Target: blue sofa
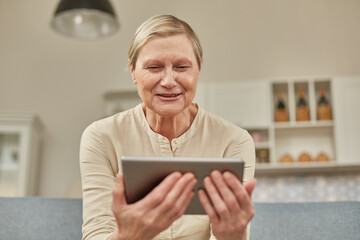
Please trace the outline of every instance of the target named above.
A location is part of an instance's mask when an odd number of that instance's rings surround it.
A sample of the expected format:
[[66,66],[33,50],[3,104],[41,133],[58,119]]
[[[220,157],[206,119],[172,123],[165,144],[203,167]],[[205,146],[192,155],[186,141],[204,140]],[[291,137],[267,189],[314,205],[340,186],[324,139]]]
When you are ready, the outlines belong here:
[[253,240],[338,240],[360,240],[360,202],[323,202],[319,203],[255,203],[256,214],[252,222],[250,239]]
[[[256,213],[251,226],[251,240],[360,240],[360,202],[324,202],[322,203],[255,203]],[[0,240],[20,239],[29,240],[81,240],[82,213],[82,203],[81,199],[60,199],[38,198],[0,198]]]

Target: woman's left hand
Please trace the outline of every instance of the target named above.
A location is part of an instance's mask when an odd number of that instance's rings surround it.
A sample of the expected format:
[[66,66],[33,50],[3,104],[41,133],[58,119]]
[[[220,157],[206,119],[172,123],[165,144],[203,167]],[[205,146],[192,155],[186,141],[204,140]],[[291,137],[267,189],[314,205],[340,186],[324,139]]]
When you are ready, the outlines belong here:
[[216,170],[211,173],[209,177],[205,177],[204,181],[204,185],[206,192],[203,189],[198,192],[200,201],[203,206],[205,211],[209,217],[212,224],[212,232],[218,240],[246,239],[246,229],[248,224],[255,214],[254,206],[251,199],[251,195],[256,183],[255,179],[250,180],[243,184],[239,180],[236,176],[229,172],[222,173]]

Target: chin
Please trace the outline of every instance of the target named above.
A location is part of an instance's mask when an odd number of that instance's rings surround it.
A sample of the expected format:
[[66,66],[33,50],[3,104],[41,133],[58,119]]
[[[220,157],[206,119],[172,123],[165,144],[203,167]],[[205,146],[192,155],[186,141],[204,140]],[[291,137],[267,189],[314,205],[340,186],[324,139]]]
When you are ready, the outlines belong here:
[[183,106],[173,106],[169,105],[171,106],[166,106],[156,107],[155,106],[154,111],[161,116],[166,117],[172,117],[177,115],[182,112],[187,108]]

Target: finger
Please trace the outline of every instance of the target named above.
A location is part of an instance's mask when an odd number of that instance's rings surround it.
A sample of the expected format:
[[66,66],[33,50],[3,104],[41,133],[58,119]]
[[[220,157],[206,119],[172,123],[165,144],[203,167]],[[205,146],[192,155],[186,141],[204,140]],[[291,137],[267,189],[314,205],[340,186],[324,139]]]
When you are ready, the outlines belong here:
[[118,205],[126,205],[127,203],[126,199],[125,192],[124,182],[123,175],[118,173],[115,178],[115,184],[113,188],[113,198],[114,202]]
[[158,185],[148,194],[142,199],[140,200],[142,205],[147,209],[152,209],[154,208],[162,202],[165,197],[178,180],[182,175],[180,172],[174,172],[170,174]]
[[173,212],[176,216],[178,214],[182,215],[186,208],[187,207],[186,202],[188,202],[190,197],[192,194],[193,189],[197,182],[197,181],[193,173],[186,173],[180,178],[166,196],[164,200],[159,206],[159,210],[163,212],[167,212],[171,215]]
[[124,188],[124,184],[123,177],[121,174],[117,174],[115,180],[115,185],[114,185],[112,193],[113,195],[111,208],[114,215],[116,219],[118,219],[118,215],[121,211],[122,208],[126,205],[127,205]]
[[252,179],[248,180],[248,181],[244,183],[244,186],[247,192],[250,197],[251,198],[253,191],[257,183],[257,180],[255,179]]
[[237,199],[233,192],[231,190],[226,183],[223,178],[223,176],[220,171],[216,170],[211,173],[211,177],[219,193],[220,193],[223,200],[227,206],[231,211],[230,212],[241,210]]
[[220,195],[215,186],[211,180],[208,176],[204,178],[204,186],[207,193],[211,201],[213,206],[217,213],[221,218],[227,219],[230,217],[230,213],[228,208],[222,199]]
[[239,179],[233,174],[229,172],[225,172],[224,174],[224,178],[228,186],[231,188],[235,195],[242,209],[247,209],[253,206],[249,195],[244,186],[245,185],[242,185]]
[[186,173],[180,178],[170,190],[161,203],[148,211],[149,217],[150,215],[152,219],[156,219],[157,224],[166,226],[174,221],[181,216],[182,216],[191,200],[194,195],[192,191],[197,181],[193,173]]
[[205,190],[201,189],[198,191],[198,195],[200,202],[202,205],[204,209],[204,210],[209,217],[211,222],[215,224],[218,224],[220,220],[216,212],[211,203],[209,198],[206,193]]
[[175,208],[174,206],[175,212],[173,217],[173,221],[174,220],[183,215],[194,196],[194,192],[193,189],[195,186],[198,180],[194,179],[185,190],[183,194],[182,193],[175,204]]
[[193,174],[191,174],[191,175],[185,184],[185,188],[182,192],[179,188],[173,195],[172,192],[169,195],[170,199],[171,197],[176,201],[176,205],[183,206],[185,207],[184,211],[185,210],[188,204],[186,204],[187,202],[190,203],[191,198],[188,198],[192,195],[195,185],[197,184],[197,180]]

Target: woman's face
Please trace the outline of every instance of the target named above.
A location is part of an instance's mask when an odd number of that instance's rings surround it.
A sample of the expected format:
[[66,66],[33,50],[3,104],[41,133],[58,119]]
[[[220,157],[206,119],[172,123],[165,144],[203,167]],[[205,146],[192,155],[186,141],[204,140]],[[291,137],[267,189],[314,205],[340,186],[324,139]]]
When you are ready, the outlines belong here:
[[191,105],[195,95],[197,82],[200,72],[196,59],[192,45],[190,41],[185,34],[180,34],[167,37],[157,37],[149,39],[141,49],[138,56],[135,69],[131,67],[131,72],[134,83],[137,85],[139,94],[145,106],[161,116],[167,117],[176,115],[182,112]]

